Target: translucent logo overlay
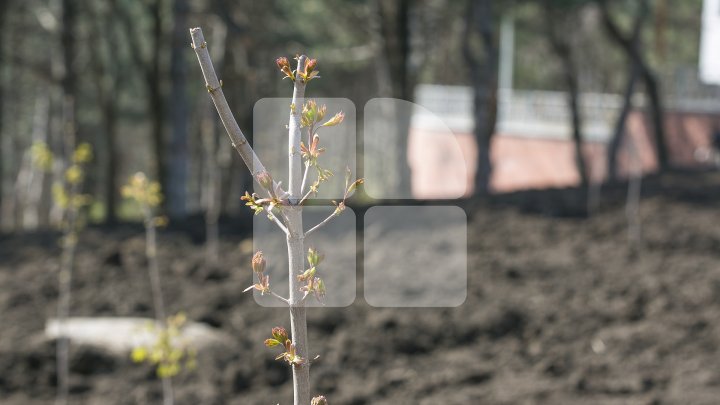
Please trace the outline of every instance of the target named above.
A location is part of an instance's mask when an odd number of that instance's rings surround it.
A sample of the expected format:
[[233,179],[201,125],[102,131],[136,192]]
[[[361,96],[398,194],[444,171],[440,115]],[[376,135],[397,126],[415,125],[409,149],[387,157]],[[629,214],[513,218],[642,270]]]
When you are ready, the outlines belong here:
[[[463,304],[467,294],[467,217],[462,208],[448,202],[466,195],[470,175],[462,149],[446,120],[441,106],[433,108],[395,99],[378,98],[368,101],[363,109],[363,122],[357,122],[356,108],[350,100],[342,98],[314,98],[318,105],[327,105],[327,118],[342,110],[346,118],[341,125],[315,130],[325,151],[317,161],[320,166],[335,173],[330,181],[323,183],[318,194],[307,199],[313,204],[303,209],[303,226],[308,230],[326,218],[336,207],[329,201],[343,199],[346,168],[350,169],[353,178],[365,178],[364,190],[372,202],[361,218],[350,207],[305,239],[305,249],[314,248],[326,256],[318,269],[327,289],[322,305],[310,295],[305,302],[307,306],[345,307],[352,304],[360,291],[368,304],[377,307],[454,307]],[[253,146],[260,159],[275,179],[287,185],[289,148],[287,129],[291,98],[265,98],[256,102],[253,113]],[[270,276],[271,288],[277,294],[288,296],[287,248],[284,234],[262,214],[254,217],[253,249],[263,251],[268,263],[266,273]],[[396,205],[398,199],[419,199],[443,199],[435,205]],[[284,306],[278,300],[254,291],[257,304],[270,307]],[[313,135],[302,128],[302,141],[307,146]],[[312,184],[317,176],[310,168],[307,184]],[[362,162],[362,171],[358,174],[357,161]],[[255,184],[255,192],[262,194],[261,188]],[[356,270],[362,262],[362,276]],[[362,234],[358,233],[358,223],[362,226]]]

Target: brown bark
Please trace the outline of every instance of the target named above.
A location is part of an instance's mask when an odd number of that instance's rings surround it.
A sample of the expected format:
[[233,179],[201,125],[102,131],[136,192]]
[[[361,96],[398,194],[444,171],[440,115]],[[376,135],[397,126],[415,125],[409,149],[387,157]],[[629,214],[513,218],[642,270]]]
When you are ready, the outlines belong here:
[[[160,52],[162,41],[162,23],[161,0],[154,0],[150,6],[150,11],[152,18],[152,37],[151,57],[146,72],[146,79],[150,100],[150,107],[152,119],[152,137],[154,148],[157,178],[162,190],[167,190],[167,172],[166,161],[164,153],[164,145],[165,103],[163,99],[160,70],[161,69]],[[163,208],[166,207],[165,201],[163,201]]]
[[[473,93],[474,134],[478,147],[478,167],[475,178],[475,195],[488,195],[492,172],[491,151],[491,142],[495,129],[497,114],[498,65],[498,49],[493,30],[494,16],[492,8],[492,0],[469,0],[462,43],[464,58],[470,70]],[[473,40],[482,42],[482,56],[473,44]]]
[[[110,0],[114,14],[118,16],[131,49],[130,53],[134,63],[142,73],[148,97],[148,108],[151,119],[151,140],[154,156],[156,177],[163,190],[167,190],[167,180],[166,161],[164,151],[165,113],[166,108],[162,90],[162,82],[160,73],[161,67],[161,49],[163,37],[162,27],[163,23],[161,5],[161,0],[152,0],[147,6],[146,11],[152,18],[150,41],[141,40],[139,32],[130,11],[120,5],[117,0]],[[142,54],[143,43],[150,42],[149,57],[144,58]]]
[[625,126],[629,112],[632,106],[632,97],[637,79],[638,74],[636,66],[631,66],[623,97],[623,104],[615,124],[613,134],[610,142],[607,148],[607,180],[610,182],[616,182],[618,178],[617,156],[625,134]]
[[[5,82],[1,79],[4,77],[2,68],[0,71],[0,145],[2,145],[3,129],[4,93]],[[5,164],[3,153],[0,153],[0,215],[1,217],[3,203],[2,199],[4,190],[3,189],[4,182],[3,175],[4,177],[6,162]],[[5,22],[9,1],[2,1],[0,4],[0,26],[5,26]],[[0,41],[0,67],[5,66],[6,60],[5,56],[4,41]],[[0,227],[3,223],[3,219],[0,217]]]
[[[607,0],[597,0],[600,7],[602,21],[609,38],[615,42],[638,69],[639,76],[643,81],[649,105],[648,110],[652,124],[659,169],[663,171],[669,169],[669,160],[665,137],[664,120],[664,115],[660,85],[654,73],[643,54],[641,45],[639,40],[634,40],[633,35],[627,35],[622,33],[617,23],[611,16]],[[647,0],[641,0],[638,5],[639,8],[637,12],[641,18],[649,12],[649,6]]]
[[170,73],[172,86],[169,112],[172,129],[171,134],[169,168],[166,191],[168,214],[175,218],[181,218],[186,216],[188,164],[188,107],[186,87],[187,66],[185,57],[187,53],[187,23],[188,5],[186,0],[174,0],[173,11],[174,15],[170,69]]
[[[390,97],[402,100],[412,101],[414,88],[414,78],[409,69],[410,47],[410,30],[409,21],[412,4],[411,0],[400,0],[391,2],[376,0],[375,5],[376,15],[370,18],[377,18],[379,22],[378,29],[379,33],[378,37],[381,63],[378,64],[380,78],[385,77],[381,82],[381,92],[389,90],[390,94],[380,94],[384,97]],[[395,117],[397,124],[396,149],[397,153],[398,187],[405,194],[409,194],[411,174],[408,163],[407,150],[410,121],[410,114],[400,113]]]
[[582,187],[587,188],[589,181],[586,164],[582,148],[583,144],[582,127],[582,120],[579,101],[579,88],[577,67],[573,57],[571,45],[556,31],[558,19],[557,12],[546,4],[545,27],[547,37],[553,51],[558,58],[562,69],[562,78],[567,89],[568,102],[568,106],[570,113],[572,132],[572,137],[574,144],[576,164]]
[[[117,139],[117,92],[119,81],[118,65],[119,61],[114,51],[118,45],[113,26],[113,22],[110,14],[104,16],[94,13],[93,17],[96,22],[95,29],[94,42],[91,47],[94,71],[96,78],[96,91],[98,102],[102,117],[104,133],[103,141],[104,157],[103,162],[104,178],[103,203],[105,207],[105,215],[104,222],[109,225],[117,222],[116,203],[119,197],[117,181],[118,162],[119,162]],[[107,43],[103,44],[99,38],[106,38]],[[105,45],[107,52],[103,53],[103,45]]]

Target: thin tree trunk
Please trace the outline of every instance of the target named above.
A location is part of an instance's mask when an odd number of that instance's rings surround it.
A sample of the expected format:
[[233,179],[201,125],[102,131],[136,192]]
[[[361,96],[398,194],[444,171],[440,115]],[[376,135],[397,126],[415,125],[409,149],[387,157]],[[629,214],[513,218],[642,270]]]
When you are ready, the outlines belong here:
[[[608,181],[613,182],[617,181],[617,154],[621,145],[625,132],[625,126],[629,112],[632,106],[632,97],[640,71],[640,68],[633,58],[628,57],[629,72],[625,90],[623,97],[623,106],[618,116],[614,130],[613,136],[607,150],[607,159]],[[628,40],[633,48],[640,49],[641,32],[648,15],[646,4],[640,3],[640,7],[637,8],[633,20],[631,36]],[[603,0],[599,0],[603,9],[604,20],[609,19],[609,11]],[[614,27],[607,27],[607,20],[606,23],[606,29],[611,29],[617,36],[620,32]]]
[[628,147],[628,151],[630,156],[628,190],[625,210],[627,222],[627,230],[628,244],[632,253],[636,253],[640,246],[641,240],[640,198],[641,196],[642,174],[642,167],[638,151],[633,140],[629,138]]
[[[65,331],[65,322],[70,314],[72,278],[78,233],[76,224],[78,213],[78,207],[72,202],[80,191],[80,183],[76,183],[69,186],[67,207],[62,209],[60,214],[61,218],[60,223],[64,230],[62,241],[63,248],[59,273],[58,306],[58,319],[61,326],[61,332],[57,344],[57,378],[58,382],[56,400],[56,405],[64,405],[68,403],[69,389],[69,358],[70,342]],[[65,97],[63,114],[64,128],[63,139],[66,156],[70,156],[73,152],[75,140],[74,119],[74,106],[71,98]],[[60,172],[64,172],[64,166]]]
[[[0,146],[4,145],[4,130],[3,132],[4,117],[5,75],[4,67],[7,61],[5,54],[5,41],[0,41]],[[4,181],[4,177],[7,165],[5,158],[4,153],[0,151],[0,230],[2,230],[4,223],[3,214]],[[7,11],[10,1],[0,1],[0,26],[5,26]]]
[[103,105],[104,126],[106,135],[107,151],[107,156],[105,179],[105,189],[104,198],[106,210],[105,219],[105,224],[115,224],[117,221],[117,208],[116,208],[118,197],[117,175],[118,169],[118,146],[116,141],[117,137],[117,120],[116,107],[113,101],[107,100]]
[[[118,65],[119,61],[116,56],[117,42],[113,25],[113,21],[110,13],[104,16],[94,12],[92,16],[96,21],[94,33],[95,40],[91,50],[96,79],[96,89],[98,101],[103,119],[104,136],[105,166],[103,202],[105,207],[105,214],[104,223],[114,225],[117,221],[116,203],[118,199],[117,174],[118,166],[118,147],[116,143],[117,133],[117,92],[119,81]],[[107,41],[107,58],[103,57],[101,38],[105,37]]]
[[[64,72],[61,84],[63,95],[63,134],[62,157],[67,161],[72,154],[75,142],[75,123],[76,79],[74,66],[75,52],[75,30],[77,10],[75,0],[62,0],[62,9],[61,45],[63,52],[63,60]],[[68,205],[66,224],[69,230],[64,233],[63,242],[63,251],[59,275],[58,318],[62,326],[69,315],[70,309],[72,273],[74,260],[77,234],[75,228],[77,212],[72,203]],[[62,333],[57,344],[57,373],[58,383],[56,401],[56,405],[64,405],[68,402],[69,386],[69,340]],[[70,201],[78,191],[77,184],[71,186]]]
[[[386,2],[379,0],[375,0],[374,6],[376,11],[379,33],[377,37],[380,53],[377,58],[382,60],[377,62],[380,89],[384,91],[391,90],[391,94],[384,96],[409,101],[413,100],[414,81],[409,70],[410,46],[410,12],[412,5],[411,0],[400,0],[393,2]],[[396,124],[395,169],[398,175],[395,186],[402,194],[409,195],[411,188],[411,172],[408,163],[407,149],[410,124],[410,115],[406,108],[400,108],[401,112],[394,114],[393,120]]]
[[[77,219],[77,209],[70,204],[65,218],[67,230],[63,233],[62,244],[63,247],[62,252],[59,272],[58,309],[57,315],[60,327],[60,331],[57,343],[56,351],[57,359],[57,374],[58,384],[55,405],[64,405],[68,403],[69,387],[69,346],[70,344],[65,325],[70,313],[71,295],[71,288],[77,241],[76,221]],[[73,185],[69,194],[70,199],[74,197],[78,191],[77,185]]]
[[[627,37],[620,30],[619,26],[613,19],[608,8],[607,0],[598,0],[602,21],[610,39],[614,41],[621,48],[633,65],[637,67],[640,77],[643,81],[648,101],[647,109],[652,123],[659,170],[663,171],[669,169],[669,158],[666,144],[664,122],[664,114],[660,86],[654,73],[643,55],[641,45],[637,34]],[[643,19],[649,12],[649,5],[647,0],[641,0],[638,4],[638,8],[636,16],[636,21]]]
[[[151,16],[152,20],[149,58],[143,58],[141,52],[143,48],[136,24],[129,10],[123,7],[115,0],[109,0],[113,13],[119,17],[131,48],[130,54],[136,66],[142,70],[144,78],[146,90],[148,94],[148,107],[151,118],[151,131],[150,135],[154,158],[156,177],[163,190],[167,190],[167,170],[164,150],[165,114],[166,106],[163,97],[161,74],[161,52],[163,28],[163,23],[161,5],[161,0],[152,0],[147,6],[147,11]],[[167,201],[164,200],[162,210],[165,210]]]
[[[474,194],[479,195],[489,194],[492,171],[491,152],[491,143],[495,128],[497,115],[498,61],[498,48],[495,42],[493,32],[492,0],[469,0],[466,14],[465,29],[463,36],[463,55],[470,69],[470,74],[473,85],[473,100],[474,134],[478,147],[478,166],[475,178],[475,187]],[[477,50],[473,51],[473,33],[477,34],[482,44],[484,56],[479,56]]]
[[172,86],[172,94],[170,108],[172,131],[169,162],[170,166],[167,181],[167,204],[168,212],[172,217],[181,218],[186,215],[188,156],[187,144],[188,140],[188,104],[186,88],[186,81],[187,69],[185,55],[187,49],[186,24],[188,9],[187,0],[174,0],[174,25],[172,39],[171,62],[170,71]]
[[[302,298],[301,283],[296,277],[304,272],[304,234],[303,229],[302,206],[291,206],[287,211],[288,230],[287,243],[289,263],[289,297],[292,340],[300,357],[307,360],[302,364],[292,366],[293,376],[294,405],[303,405],[310,403],[309,378],[310,363],[308,355],[309,351],[307,337],[306,309]],[[288,150],[290,151],[288,159],[289,165],[289,198],[292,203],[298,203],[302,197],[302,191],[301,187],[303,166],[300,151],[301,136],[300,121],[300,114],[304,100],[305,85],[302,80],[295,80],[292,102],[297,108],[291,110],[288,128],[289,128]],[[302,54],[298,61],[297,72],[303,71],[307,58]]]
[[[74,63],[76,54],[75,49],[75,30],[77,13],[76,0],[62,0],[62,18],[61,41],[63,52],[63,60],[64,72],[61,84],[63,90],[65,109],[70,109],[65,116],[66,118],[64,127],[65,133],[75,137],[75,116],[74,112],[77,101],[76,93],[77,89],[76,85],[77,79]],[[74,139],[70,142],[65,138],[65,145],[64,156],[70,156],[74,143]]]
[[[146,232],[146,255],[148,262],[148,267],[155,318],[158,325],[163,329],[167,327],[167,318],[161,285],[160,269],[157,257],[157,242],[155,220],[151,208],[144,202],[142,207]],[[174,401],[174,395],[171,377],[162,377],[163,401],[163,405],[173,405]]]
[[563,72],[563,78],[568,94],[568,106],[570,113],[572,133],[572,137],[574,145],[576,164],[582,188],[587,189],[589,181],[585,160],[582,148],[583,144],[582,127],[582,120],[579,102],[579,89],[577,72],[577,68],[574,62],[570,44],[566,43],[556,31],[557,20],[551,11],[547,11],[549,13],[545,16],[546,30],[551,47],[553,51],[559,59]]
[[[150,6],[150,12],[152,16],[152,38],[151,57],[149,63],[146,69],[146,83],[149,94],[150,104],[150,113],[152,117],[152,134],[153,150],[155,157],[156,170],[157,178],[162,190],[168,190],[167,177],[167,168],[165,156],[164,134],[165,128],[165,103],[163,99],[161,77],[161,65],[162,27],[162,21],[161,0],[154,0]],[[163,200],[163,211],[167,206],[167,200]]]
[[[669,156],[666,143],[664,124],[664,111],[662,105],[660,86],[654,74],[645,63],[640,64],[641,72],[648,97],[650,118],[654,129],[655,137],[655,141],[659,167],[660,171],[665,171],[670,167]],[[638,56],[637,60],[641,59]]]
[[629,76],[623,96],[623,103],[615,124],[612,137],[607,149],[607,180],[610,182],[616,182],[618,178],[617,156],[624,137],[627,118],[632,107],[632,98],[638,74],[638,70],[635,66],[631,66]]
[[[77,85],[76,87],[77,77],[74,64],[76,54],[75,49],[75,32],[77,12],[76,0],[62,0],[62,24],[60,36],[62,51],[63,76],[60,81],[62,92],[62,125],[60,129],[60,137],[57,141],[54,152],[56,163],[53,174],[55,182],[61,182],[63,177],[63,171],[74,150],[76,138],[76,123]],[[50,214],[54,223],[59,224],[64,210],[55,203]]]
[[[40,225],[40,207],[45,177],[45,172],[43,168],[35,167],[32,162],[33,158],[30,153],[29,157],[30,171],[30,175],[24,191],[23,216],[23,229],[37,229]],[[46,138],[48,131],[49,109],[49,98],[45,93],[36,100],[36,108],[33,123],[32,139],[33,143],[38,142],[47,142]]]

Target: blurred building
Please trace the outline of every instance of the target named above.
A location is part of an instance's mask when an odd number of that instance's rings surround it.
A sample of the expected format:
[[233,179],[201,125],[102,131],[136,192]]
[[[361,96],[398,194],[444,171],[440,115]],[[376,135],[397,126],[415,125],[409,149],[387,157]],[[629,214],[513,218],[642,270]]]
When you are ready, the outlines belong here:
[[[580,183],[576,167],[566,92],[501,90],[498,97],[498,118],[491,148],[492,172],[491,189],[495,192],[572,186]],[[416,103],[420,106],[413,113],[410,130],[408,160],[412,170],[412,193],[419,198],[441,198],[445,195],[456,195],[464,189],[466,194],[471,194],[477,165],[477,146],[473,135],[472,94],[470,87],[454,86],[421,85],[416,88]],[[665,127],[671,165],[681,168],[706,168],[713,164],[711,158],[713,133],[720,129],[720,100],[716,97],[695,97],[688,95],[675,94],[665,99]],[[584,153],[591,181],[596,183],[606,180],[607,148],[622,101],[621,95],[584,93],[580,100],[583,119]],[[618,173],[622,179],[635,171],[647,173],[657,168],[651,124],[644,111],[644,100],[638,96],[633,99],[634,107],[627,118],[624,140],[619,150]],[[438,173],[446,173],[445,179],[464,175],[465,181],[439,181]],[[447,137],[448,130],[455,136]]]

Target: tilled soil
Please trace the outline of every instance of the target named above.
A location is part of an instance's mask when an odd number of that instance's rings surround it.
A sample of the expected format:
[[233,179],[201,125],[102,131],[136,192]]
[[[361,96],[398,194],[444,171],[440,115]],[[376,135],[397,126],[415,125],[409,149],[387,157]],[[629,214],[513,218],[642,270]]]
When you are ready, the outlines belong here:
[[[720,401],[720,182],[717,175],[685,174],[647,180],[641,205],[642,241],[636,246],[629,246],[622,188],[609,190],[599,209],[589,219],[576,215],[580,210],[572,205],[574,190],[514,194],[482,202],[462,202],[468,217],[468,292],[464,304],[455,308],[373,308],[363,299],[362,256],[358,260],[357,298],[350,307],[309,309],[308,320],[312,351],[322,356],[312,365],[312,392],[325,394],[332,404],[714,404]],[[204,322],[235,337],[235,346],[201,353],[197,369],[174,379],[178,404],[291,404],[291,374],[285,365],[273,359],[277,352],[262,345],[274,325],[288,326],[287,309],[260,307],[242,290],[252,282],[248,263],[253,250],[247,220],[233,220],[223,230],[220,266],[209,266],[204,259],[200,221],[162,231],[159,241],[164,293],[169,312],[184,310],[193,321]],[[55,315],[57,298],[57,234],[48,233],[0,236],[0,398],[2,404],[51,404],[55,394],[55,346],[41,337],[46,319]],[[73,286],[73,316],[152,316],[150,288],[145,268],[143,232],[139,226],[125,225],[112,228],[90,227],[82,234]],[[71,404],[161,404],[161,386],[151,367],[113,356],[98,349],[73,347],[71,362]],[[363,211],[357,210],[359,227]],[[358,236],[358,255],[363,250]]]

